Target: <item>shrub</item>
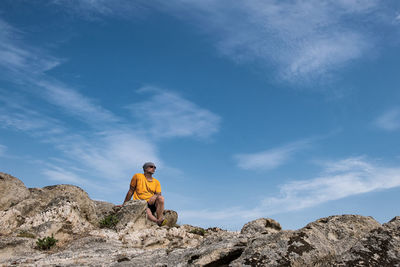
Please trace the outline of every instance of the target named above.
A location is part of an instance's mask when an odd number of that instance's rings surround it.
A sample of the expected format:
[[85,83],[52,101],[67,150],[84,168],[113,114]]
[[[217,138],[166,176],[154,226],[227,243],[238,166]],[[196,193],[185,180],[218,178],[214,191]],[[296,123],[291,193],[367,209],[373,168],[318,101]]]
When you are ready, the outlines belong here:
[[22,231],[16,236],[18,237],[33,238],[37,237],[33,234],[27,231]]
[[48,236],[42,239],[39,238],[37,242],[36,241],[37,247],[38,249],[43,250],[48,250],[55,245],[58,240],[56,240],[53,235],[50,237]]
[[196,229],[192,229],[189,233],[191,233],[199,235],[204,236],[206,232],[207,231],[202,228],[194,228]]
[[116,215],[112,214],[105,217],[99,222],[100,226],[100,228],[106,228],[115,229],[116,224],[119,222],[119,221]]

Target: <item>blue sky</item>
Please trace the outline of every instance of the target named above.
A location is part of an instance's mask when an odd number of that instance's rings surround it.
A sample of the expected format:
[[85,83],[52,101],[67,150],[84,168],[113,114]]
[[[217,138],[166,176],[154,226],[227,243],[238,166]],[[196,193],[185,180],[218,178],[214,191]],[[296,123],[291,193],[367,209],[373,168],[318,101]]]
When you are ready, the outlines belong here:
[[354,0],[326,1],[200,1],[172,0],[168,1],[84,0],[25,1],[3,0],[0,4],[0,170],[20,178],[30,188],[62,183],[78,185],[88,192],[91,198],[120,204],[124,199],[133,173],[140,172],[143,162],[154,161],[158,167],[155,177],[160,180],[167,208],[179,211],[179,223],[238,230],[246,222],[261,217],[270,217],[279,221],[285,229],[297,229],[318,218],[336,214],[361,214],[385,222],[399,214],[400,176],[400,89],[400,3],[396,1]]

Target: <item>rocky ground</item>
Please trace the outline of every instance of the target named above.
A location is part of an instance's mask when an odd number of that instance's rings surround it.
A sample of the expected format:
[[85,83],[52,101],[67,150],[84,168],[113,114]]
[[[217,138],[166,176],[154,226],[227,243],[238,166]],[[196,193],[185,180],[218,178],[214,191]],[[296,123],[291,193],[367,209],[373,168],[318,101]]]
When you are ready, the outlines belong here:
[[[332,216],[315,221],[296,231],[282,230],[278,222],[268,218],[261,218],[245,224],[240,232],[231,232],[216,228],[205,229],[188,225],[176,225],[178,215],[175,211],[167,210],[164,215],[168,220],[168,225],[161,227],[147,221],[145,213],[146,201],[130,201],[121,208],[110,203],[91,200],[86,193],[78,187],[69,185],[59,185],[40,188],[27,188],[20,180],[5,173],[0,173],[0,266],[400,266],[400,217],[395,217],[389,222],[382,225],[370,217],[351,215]],[[52,236],[59,241],[49,250],[37,249],[37,239]],[[99,221],[112,214],[119,222],[109,228],[102,228]]]

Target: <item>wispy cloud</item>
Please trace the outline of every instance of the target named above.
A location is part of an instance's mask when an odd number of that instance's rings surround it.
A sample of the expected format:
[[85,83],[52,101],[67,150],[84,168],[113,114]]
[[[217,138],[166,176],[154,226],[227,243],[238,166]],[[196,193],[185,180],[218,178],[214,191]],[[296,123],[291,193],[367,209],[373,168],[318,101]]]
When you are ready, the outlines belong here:
[[0,144],[0,157],[5,155],[5,153],[7,149],[8,148],[4,145]]
[[63,5],[80,14],[94,16],[117,16],[131,19],[154,10],[171,14],[183,20],[194,24],[201,31],[210,35],[214,45],[220,53],[238,63],[257,62],[263,66],[274,67],[278,78],[291,82],[305,82],[319,80],[326,80],[343,67],[367,54],[371,49],[376,47],[380,41],[378,36],[370,34],[370,29],[376,27],[390,27],[393,21],[393,15],[390,8],[376,0],[359,1],[361,0],[320,1],[316,0],[306,1],[297,0],[293,1],[261,0],[232,2],[226,0],[218,1],[214,0],[198,1],[179,0],[163,1],[138,1],[134,2],[121,0],[111,3],[102,0],[86,1],[65,1],[59,0],[54,2]]
[[45,52],[37,48],[30,47],[26,47],[24,43],[20,39],[21,32],[10,25],[0,18],[0,68],[1,72],[0,77],[7,75],[7,78],[12,78],[18,83],[22,82],[20,78],[28,79],[33,76],[41,74],[55,67],[61,63],[61,60],[53,57],[49,55]]
[[399,130],[400,128],[400,108],[392,108],[384,113],[375,120],[374,123],[377,127],[383,129],[383,130],[392,131]]
[[306,148],[310,146],[310,141],[300,141],[298,142],[291,143],[283,146],[259,152],[255,153],[247,154],[238,154],[233,157],[237,160],[238,167],[245,169],[255,169],[270,170],[278,167],[288,162],[295,153]]
[[311,207],[325,202],[339,199],[354,195],[365,193],[378,190],[382,190],[400,186],[400,168],[380,166],[361,157],[357,158],[349,158],[335,162],[326,163],[326,168],[320,176],[312,179],[292,182],[281,186],[280,192],[280,196],[267,198],[263,201],[263,208],[270,210],[271,213],[290,211]]
[[103,195],[109,192],[110,188],[115,189],[116,186],[108,182],[109,183],[99,180],[94,180],[89,178],[85,178],[85,171],[78,170],[72,166],[71,168],[66,167],[68,163],[62,167],[45,162],[41,163],[46,167],[42,169],[41,173],[51,181],[64,184],[72,184],[78,186],[84,187],[87,192],[88,188],[91,192],[102,192]]
[[[41,96],[50,104],[58,106],[63,109],[66,113],[71,114],[95,125],[101,123],[117,122],[117,118],[109,111],[104,108],[94,100],[88,97],[83,95],[76,90],[46,75],[46,71],[50,70],[61,63],[62,61],[35,47],[30,45],[26,45],[22,40],[23,34],[5,22],[0,17],[0,67],[3,71],[0,75],[2,78],[13,82],[17,84],[22,84],[29,89],[23,89],[28,92],[32,93],[36,96]],[[16,122],[15,116],[13,121],[9,120],[9,124]],[[15,36],[19,36],[18,40]]]
[[240,218],[244,220],[286,212],[294,211],[315,206],[330,201],[341,199],[347,197],[379,190],[384,190],[400,186],[400,168],[396,167],[382,166],[375,162],[370,161],[363,157],[352,157],[336,161],[325,162],[321,174],[314,178],[290,182],[280,186],[279,195],[271,197],[266,197],[259,206],[252,209],[241,207],[234,207],[221,210],[184,211],[179,214],[186,219],[201,218],[204,216],[213,220],[227,220],[233,218]]
[[116,16],[124,17],[128,18],[132,18],[132,14],[136,17],[141,17],[145,15],[152,4],[147,1],[139,0],[135,1],[123,0],[115,0],[111,1],[105,0],[53,0],[52,3],[56,5],[60,5],[64,7],[69,12],[73,12],[74,14],[78,14],[84,18],[90,20],[98,20],[100,15],[101,17]]
[[111,112],[102,107],[100,104],[96,104],[95,101],[83,95],[77,91],[65,85],[60,82],[52,80],[48,78],[47,80],[41,80],[36,82],[36,85],[42,89],[42,95],[50,104],[57,105],[67,113],[79,118],[94,125],[110,123],[117,122],[119,119]]
[[158,152],[154,143],[143,136],[135,135],[133,131],[120,129],[116,130],[107,130],[100,132],[91,133],[90,136],[78,135],[67,137],[60,141],[56,146],[66,156],[73,162],[86,167],[90,171],[92,175],[97,175],[107,180],[120,180],[131,176],[133,170],[139,170],[144,161],[155,161],[159,165],[163,164],[161,160],[158,156]]
[[37,136],[50,135],[52,136],[63,133],[65,130],[63,123],[56,119],[48,116],[36,110],[32,106],[25,102],[24,98],[9,93],[0,89],[0,128],[12,129],[25,132],[29,132]]
[[65,183],[78,184],[87,184],[88,180],[84,179],[75,173],[69,170],[55,166],[53,166],[53,168],[46,169],[42,171],[43,174],[49,178],[49,180]]
[[[368,1],[361,3],[357,1],[263,1],[259,0],[232,3],[228,1],[200,1],[196,2],[183,0],[179,1],[170,1],[162,5],[167,12],[171,12],[185,20],[193,22],[203,30],[212,34],[215,39],[217,49],[224,55],[239,63],[252,62],[257,62],[264,65],[277,67],[277,76],[291,82],[296,82],[320,79],[335,72],[339,68],[364,55],[369,49],[375,45],[376,39],[370,36],[364,27],[360,27],[359,21],[368,21],[373,11],[379,10],[378,1]],[[351,16],[355,20],[348,20]],[[380,23],[380,19],[373,22]]]
[[[20,131],[35,137],[43,144],[45,143],[61,152],[58,156],[64,159],[67,163],[52,162],[51,158],[41,160],[48,161],[42,172],[49,178],[62,182],[89,185],[88,179],[95,177],[99,180],[113,181],[131,176],[132,169],[137,169],[147,160],[162,163],[157,154],[156,144],[150,142],[146,136],[140,134],[133,130],[132,125],[105,108],[98,102],[48,75],[46,71],[55,66],[53,57],[23,42],[23,34],[0,19],[0,68],[4,69],[1,78],[13,83],[13,88],[19,88],[18,93],[8,89],[0,89],[0,127]],[[83,179],[72,169],[78,167],[85,170],[87,179]],[[20,34],[18,41],[14,40],[14,33]],[[84,122],[77,127],[77,120]],[[60,166],[71,166],[69,168]]]
[[138,91],[144,94],[147,92],[152,94],[149,100],[129,105],[128,108],[132,113],[143,125],[142,129],[148,129],[152,136],[157,138],[164,137],[191,137],[206,138],[217,132],[218,132],[221,119],[219,116],[203,108],[173,92],[153,87],[144,87]]
[[[42,144],[46,143],[59,152],[58,159],[64,160],[64,162],[50,158],[41,160],[48,160],[42,170],[43,174],[50,179],[66,183],[72,183],[88,186],[93,177],[106,183],[113,181],[124,180],[132,175],[132,170],[139,170],[144,161],[153,161],[169,170],[173,170],[172,166],[167,166],[158,156],[157,143],[153,140],[162,137],[186,137],[207,138],[219,130],[220,117],[171,91],[163,90],[159,88],[141,88],[141,93],[151,92],[151,96],[145,101],[131,106],[131,110],[136,116],[136,120],[122,116],[118,116],[106,108],[97,100],[84,94],[47,74],[46,70],[52,65],[46,60],[37,62],[40,66],[29,65],[29,61],[34,60],[36,48],[22,43],[23,37],[17,42],[12,39],[12,34],[8,35],[4,33],[0,38],[7,44],[6,50],[14,53],[15,62],[3,66],[8,72],[2,77],[20,88],[17,93],[4,89],[0,90],[0,127],[20,131],[39,139]],[[1,27],[11,32],[18,31],[2,21]],[[45,53],[41,53],[44,59],[53,58]],[[157,107],[148,110],[148,106]],[[85,171],[76,171],[77,168]],[[31,100],[33,95],[35,103]],[[20,81],[24,82],[22,87]]]

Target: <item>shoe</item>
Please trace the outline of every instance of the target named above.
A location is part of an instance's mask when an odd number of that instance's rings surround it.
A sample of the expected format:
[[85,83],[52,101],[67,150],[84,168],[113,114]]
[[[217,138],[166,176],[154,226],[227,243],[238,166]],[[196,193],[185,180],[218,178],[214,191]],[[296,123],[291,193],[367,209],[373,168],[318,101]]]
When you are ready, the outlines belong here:
[[160,226],[165,226],[167,224],[167,220],[165,219],[160,223],[157,224]]

